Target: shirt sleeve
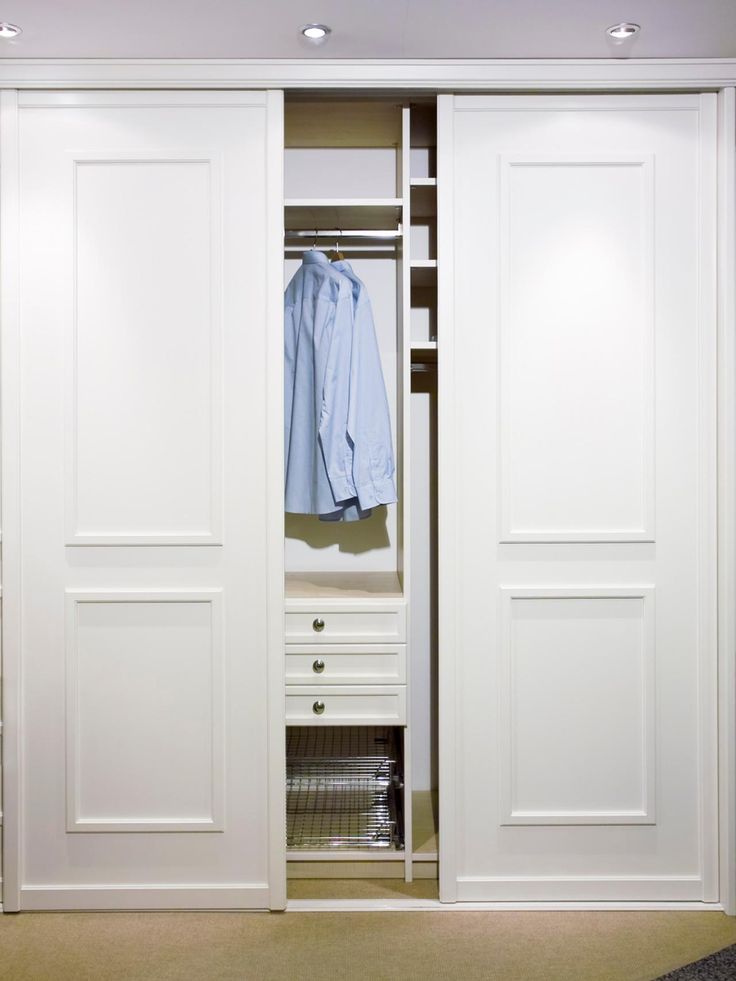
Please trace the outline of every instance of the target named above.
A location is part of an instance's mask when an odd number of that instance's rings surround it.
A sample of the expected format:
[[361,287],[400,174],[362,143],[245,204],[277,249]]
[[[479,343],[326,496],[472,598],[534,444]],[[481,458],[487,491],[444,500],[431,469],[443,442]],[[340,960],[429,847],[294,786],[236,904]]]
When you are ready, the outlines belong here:
[[336,504],[357,496],[352,474],[352,447],[348,435],[348,416],[350,392],[350,367],[354,324],[352,297],[349,284],[345,281],[340,287],[335,308],[335,316],[322,390],[322,402],[319,426],[319,441],[330,486]]
[[395,468],[393,452],[389,409],[370,301],[362,288],[355,312],[350,373],[350,392],[348,416],[348,435],[353,447],[352,475],[359,507],[365,510],[381,504],[390,504],[398,501],[394,478]]

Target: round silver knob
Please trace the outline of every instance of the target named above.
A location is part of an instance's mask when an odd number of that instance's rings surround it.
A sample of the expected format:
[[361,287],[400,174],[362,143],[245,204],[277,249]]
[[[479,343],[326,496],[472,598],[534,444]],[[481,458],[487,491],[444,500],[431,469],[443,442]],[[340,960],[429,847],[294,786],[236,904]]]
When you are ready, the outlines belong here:
[[325,668],[325,662],[321,659],[316,659],[313,663],[312,667],[314,672],[319,674],[323,672]]
[[319,617],[314,619],[312,624],[314,631],[319,632],[323,631],[325,626],[325,621]]
[[313,707],[313,712],[317,715],[323,714],[325,710],[325,706],[324,702],[318,700],[314,702]]

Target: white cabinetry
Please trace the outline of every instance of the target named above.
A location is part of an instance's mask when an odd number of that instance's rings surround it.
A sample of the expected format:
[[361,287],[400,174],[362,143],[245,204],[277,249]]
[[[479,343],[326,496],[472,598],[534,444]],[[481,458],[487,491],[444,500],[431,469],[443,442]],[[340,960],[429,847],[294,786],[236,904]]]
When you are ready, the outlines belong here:
[[[718,801],[729,803],[717,780],[716,545],[716,95],[442,96],[410,105],[376,91],[372,99],[289,100],[285,134],[282,93],[237,91],[48,91],[2,92],[2,430],[5,909],[283,908],[287,869],[308,878],[337,856],[326,833],[302,818],[328,762],[340,778],[364,764],[378,811],[374,849],[341,820],[335,822],[347,874],[434,875],[438,844],[431,830],[413,854],[412,789],[431,799],[439,759],[441,901],[717,902],[725,893],[718,880]],[[314,230],[336,235],[371,295],[394,435],[400,502],[350,526],[283,514],[282,292]],[[299,807],[285,820],[285,726]],[[721,695],[721,719],[733,710],[731,692]],[[726,448],[721,494],[733,467]]]

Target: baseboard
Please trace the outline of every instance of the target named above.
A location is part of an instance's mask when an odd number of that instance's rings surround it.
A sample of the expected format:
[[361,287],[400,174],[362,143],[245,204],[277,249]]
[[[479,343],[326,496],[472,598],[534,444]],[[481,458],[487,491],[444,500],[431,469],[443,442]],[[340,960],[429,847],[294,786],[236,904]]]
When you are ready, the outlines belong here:
[[605,911],[678,911],[723,912],[723,906],[718,903],[688,902],[476,902],[441,903],[437,900],[399,898],[395,899],[347,900],[319,900],[315,899],[289,900],[285,912],[385,912],[390,911],[405,912],[409,911],[424,912],[503,912],[556,911],[560,912]]
[[264,884],[232,884],[184,885],[158,884],[157,885],[73,886],[40,885],[22,887],[20,894],[20,909],[29,911],[163,910],[268,910],[270,902],[269,888]]
[[457,879],[457,902],[512,903],[560,902],[564,904],[572,902],[595,903],[605,902],[644,903],[672,902],[678,904],[685,902],[703,904],[703,879],[698,876],[512,876],[500,877],[461,877]]

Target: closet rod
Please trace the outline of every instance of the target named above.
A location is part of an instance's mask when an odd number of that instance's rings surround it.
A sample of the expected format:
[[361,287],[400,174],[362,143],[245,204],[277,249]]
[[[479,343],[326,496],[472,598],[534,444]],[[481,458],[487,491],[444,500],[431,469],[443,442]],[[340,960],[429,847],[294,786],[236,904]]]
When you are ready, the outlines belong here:
[[327,230],[291,230],[287,229],[284,233],[284,238],[327,238],[339,240],[351,238],[372,239],[391,239],[403,237],[401,226],[397,229],[385,230],[339,230],[335,229]]

